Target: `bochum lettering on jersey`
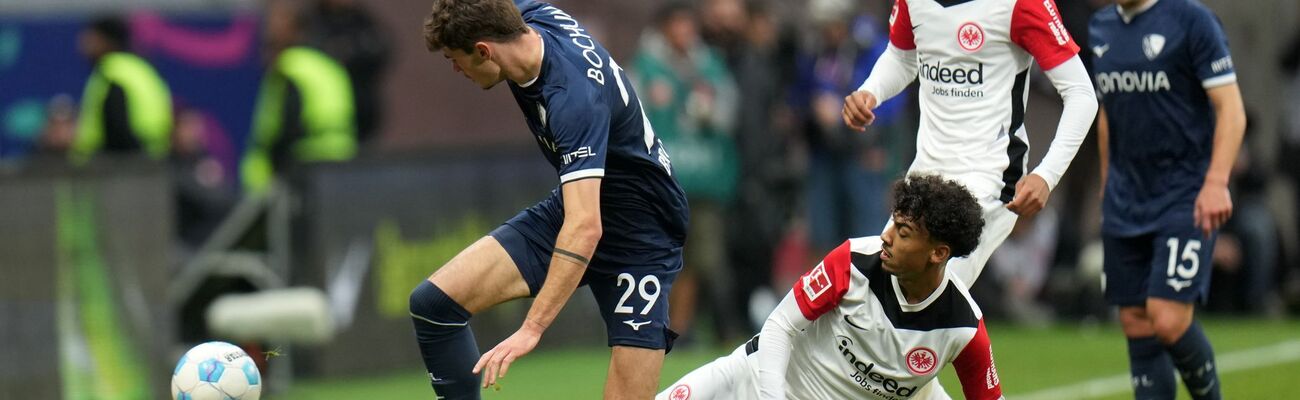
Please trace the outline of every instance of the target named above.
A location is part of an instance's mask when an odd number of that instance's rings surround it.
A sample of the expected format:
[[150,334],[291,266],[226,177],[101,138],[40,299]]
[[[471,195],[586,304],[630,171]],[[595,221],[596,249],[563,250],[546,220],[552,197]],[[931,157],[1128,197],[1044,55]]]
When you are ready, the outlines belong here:
[[942,61],[936,61],[933,65],[923,61],[920,66],[919,76],[928,80],[945,83],[967,84],[982,85],[984,82],[984,65],[981,61],[975,68],[963,69],[959,67],[946,67],[942,65]]
[[[906,387],[899,387],[898,381],[877,372],[871,372],[877,365],[873,362],[862,362],[850,348],[853,344],[852,340],[844,336],[838,336],[839,343],[838,347],[844,357],[853,367],[855,371],[851,378],[865,389],[872,390],[882,390],[887,393],[905,397],[909,397],[917,390],[918,386]],[[874,387],[868,382],[874,382],[880,385],[880,389]]]
[[595,43],[575,19],[563,11],[552,6],[548,6],[543,10],[552,11],[551,15],[555,17],[557,20],[568,21],[569,25],[560,24],[561,28],[569,31],[569,36],[574,44],[583,50],[582,54],[591,66],[586,72],[587,76],[604,86],[603,61],[596,51]]

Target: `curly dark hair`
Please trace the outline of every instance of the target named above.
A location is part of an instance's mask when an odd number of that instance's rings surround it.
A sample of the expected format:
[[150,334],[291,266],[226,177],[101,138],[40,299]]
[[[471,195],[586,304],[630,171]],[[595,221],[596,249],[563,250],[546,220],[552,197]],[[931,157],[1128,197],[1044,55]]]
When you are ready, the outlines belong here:
[[951,248],[951,257],[963,257],[968,255],[977,247],[984,224],[982,217],[982,211],[975,197],[962,185],[954,181],[945,179],[938,175],[924,174],[913,174],[894,183],[894,213],[908,218],[923,226],[933,240],[945,243]]
[[434,0],[430,14],[424,20],[423,31],[427,49],[432,53],[446,48],[472,53],[475,43],[480,41],[507,42],[527,33],[527,27],[518,9],[511,0]]

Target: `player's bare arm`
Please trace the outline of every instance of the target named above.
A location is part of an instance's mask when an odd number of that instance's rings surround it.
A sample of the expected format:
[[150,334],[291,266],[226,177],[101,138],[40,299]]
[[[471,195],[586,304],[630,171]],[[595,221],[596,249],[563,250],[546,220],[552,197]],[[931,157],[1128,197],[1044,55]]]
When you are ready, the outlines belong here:
[[1237,84],[1233,83],[1207,89],[1207,94],[1215,113],[1215,129],[1211,161],[1202,188],[1195,201],[1194,216],[1195,224],[1208,236],[1224,224],[1232,216],[1232,204],[1228,187],[1229,176],[1243,140],[1246,118],[1240,92]]
[[491,350],[483,354],[473,370],[476,374],[484,370],[483,388],[489,387],[506,374],[511,363],[532,351],[539,341],[543,333],[550,325],[571,296],[585,272],[602,234],[600,207],[600,178],[587,178],[568,182],[562,186],[565,218],[556,241],[556,245],[550,264],[550,271],[519,330]]

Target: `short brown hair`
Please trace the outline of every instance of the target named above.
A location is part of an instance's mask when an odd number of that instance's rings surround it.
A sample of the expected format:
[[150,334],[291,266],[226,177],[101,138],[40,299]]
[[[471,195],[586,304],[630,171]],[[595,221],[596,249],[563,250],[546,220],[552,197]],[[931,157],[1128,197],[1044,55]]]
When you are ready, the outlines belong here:
[[427,47],[430,52],[437,52],[444,48],[463,51],[467,53],[472,52],[476,42],[483,41],[504,42],[512,40],[527,32],[527,28],[519,11],[511,0],[434,0],[431,13],[425,19],[423,29]]

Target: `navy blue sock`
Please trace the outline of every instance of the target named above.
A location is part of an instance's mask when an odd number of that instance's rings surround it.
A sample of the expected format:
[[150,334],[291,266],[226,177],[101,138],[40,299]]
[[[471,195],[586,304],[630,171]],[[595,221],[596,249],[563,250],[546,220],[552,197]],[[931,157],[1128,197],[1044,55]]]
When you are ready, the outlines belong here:
[[1174,372],[1174,366],[1165,348],[1154,336],[1128,339],[1128,351],[1130,364],[1131,380],[1136,400],[1174,400],[1177,392],[1177,384]]
[[1167,348],[1167,352],[1180,372],[1184,383],[1194,400],[1214,400],[1221,399],[1220,387],[1212,348],[1199,323],[1193,321],[1179,340]]
[[439,288],[426,280],[410,294],[410,311],[420,351],[430,378],[432,386],[439,399],[455,400],[470,399],[476,400],[480,398],[480,377],[471,372],[480,355],[474,337],[468,323],[471,314],[447,295]]

